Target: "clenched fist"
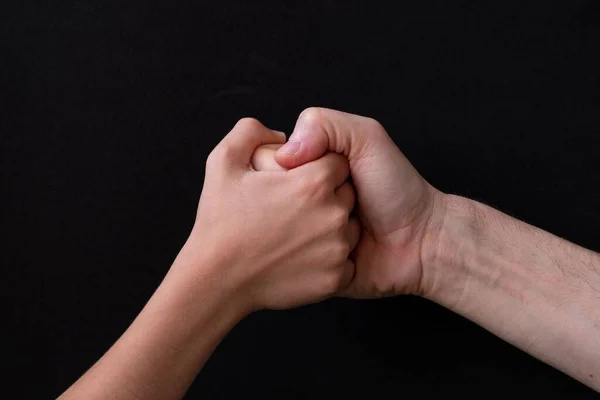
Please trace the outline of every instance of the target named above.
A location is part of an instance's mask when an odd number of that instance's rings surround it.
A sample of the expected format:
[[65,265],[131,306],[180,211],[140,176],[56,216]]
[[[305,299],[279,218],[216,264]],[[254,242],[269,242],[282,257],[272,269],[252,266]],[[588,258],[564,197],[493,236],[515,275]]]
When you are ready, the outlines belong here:
[[[279,167],[260,171],[253,166],[252,157],[258,147],[265,144],[284,144],[286,135],[270,130],[254,119],[242,119],[212,152],[207,161],[205,182],[198,209],[196,222],[189,240],[182,252],[184,256],[196,252],[209,252],[211,257],[218,260],[221,286],[231,291],[236,298],[243,298],[248,311],[265,308],[278,309],[297,306],[322,300],[344,289],[354,277],[354,264],[348,257],[359,240],[360,229],[357,220],[349,217],[355,202],[355,194],[352,186],[347,182],[349,171],[347,158],[343,155],[332,153],[289,171]],[[272,155],[265,159],[258,152],[253,163],[274,162]]]
[[288,142],[275,153],[275,161],[283,168],[289,168],[291,172],[322,156],[331,157],[331,151],[348,157],[352,181],[356,189],[358,214],[363,228],[361,239],[354,253],[356,272],[354,279],[342,294],[353,297],[376,297],[400,294],[425,294],[435,284],[434,271],[429,261],[433,257],[438,225],[443,221],[443,195],[423,179],[401,152],[381,125],[373,119],[322,108],[311,108],[302,113]]

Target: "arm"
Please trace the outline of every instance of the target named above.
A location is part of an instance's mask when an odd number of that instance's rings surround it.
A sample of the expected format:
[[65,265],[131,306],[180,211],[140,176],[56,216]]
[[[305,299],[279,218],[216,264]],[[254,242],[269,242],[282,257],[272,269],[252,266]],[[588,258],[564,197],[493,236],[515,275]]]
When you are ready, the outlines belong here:
[[[218,279],[218,271],[226,267],[217,257],[198,261],[193,254],[192,245],[188,245],[182,252],[160,286],[130,327],[103,357],[60,397],[60,399],[77,399],[84,398],[103,399],[107,398],[122,399],[174,399],[182,397],[200,369],[224,336],[248,311],[232,290],[222,290],[220,285],[215,284]],[[198,267],[203,272],[201,276],[196,276]]]
[[510,217],[494,209],[477,202],[456,196],[445,196],[443,216],[431,230],[437,238],[431,242],[433,248],[423,251],[433,279],[428,284],[427,297],[464,316],[525,351],[595,389],[600,391],[600,258],[598,254],[556,237],[544,231]]
[[180,399],[203,365],[226,333],[243,317],[256,310],[290,308],[327,299],[348,284],[354,274],[354,264],[348,257],[358,241],[360,230],[358,223],[350,214],[354,206],[355,194],[347,180],[349,172],[347,158],[334,153],[292,171],[283,170],[258,171],[270,161],[254,151],[262,144],[284,142],[285,136],[268,129],[255,120],[245,119],[239,122],[210,155],[207,162],[205,180],[194,227],[187,242],[159,287],[130,327],[103,357],[62,395],[60,399]]
[[341,294],[349,297],[368,298],[404,294],[420,295],[437,302],[474,321],[495,334],[595,389],[600,391],[600,256],[512,218],[482,204],[462,198],[441,193],[424,180],[404,156],[380,124],[372,119],[323,108],[309,108],[302,113],[288,142],[301,142],[280,147],[276,156],[278,164],[286,168],[294,168],[319,157],[328,150],[345,154],[349,160],[351,175],[357,193],[359,216],[364,232],[353,254],[357,272],[352,282]]

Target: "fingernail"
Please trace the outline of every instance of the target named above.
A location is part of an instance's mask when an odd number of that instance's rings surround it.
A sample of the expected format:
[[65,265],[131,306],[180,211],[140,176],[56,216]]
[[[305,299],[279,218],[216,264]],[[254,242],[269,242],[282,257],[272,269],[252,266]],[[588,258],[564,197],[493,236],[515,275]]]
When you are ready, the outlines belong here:
[[293,140],[286,142],[282,147],[278,149],[278,153],[282,154],[293,155],[297,154],[301,146],[301,142]]

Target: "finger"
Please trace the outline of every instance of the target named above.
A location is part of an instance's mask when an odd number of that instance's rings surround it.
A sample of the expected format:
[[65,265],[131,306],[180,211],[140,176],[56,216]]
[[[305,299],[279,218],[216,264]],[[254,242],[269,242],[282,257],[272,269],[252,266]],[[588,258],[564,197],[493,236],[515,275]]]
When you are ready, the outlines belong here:
[[331,152],[318,159],[294,169],[290,172],[292,176],[310,176],[316,179],[322,180],[323,184],[329,185],[333,188],[338,188],[347,180],[350,172],[347,158],[340,154]]
[[[279,148],[283,146],[283,144],[266,144],[262,146],[259,148],[264,148],[274,150],[272,151],[277,151]],[[275,132],[279,132],[284,135],[285,135],[284,133],[279,131],[275,131]]]
[[257,171],[287,171],[287,169],[280,166],[275,160],[275,154],[278,148],[281,147],[281,144],[270,144],[266,145],[263,145],[257,148],[254,152],[252,156],[251,163],[252,167]]
[[280,132],[271,130],[255,119],[249,118],[242,118],[224,138],[214,150],[216,158],[228,165],[233,165],[249,167],[253,153],[260,146],[266,144],[283,144],[285,141],[285,135]]
[[350,251],[353,251],[356,247],[360,239],[361,231],[361,225],[359,221],[356,217],[352,217],[349,221],[346,231],[346,237],[349,244]]
[[367,153],[376,135],[378,141],[384,141],[386,146],[394,146],[393,142],[378,122],[370,118],[346,113],[339,111],[323,108],[310,108],[301,113],[289,141],[277,151],[276,160],[282,167],[293,168],[319,158],[328,150],[346,155],[352,165],[354,161]]
[[355,264],[351,259],[347,259],[340,267],[342,270],[342,275],[339,281],[339,292],[345,292],[354,279],[355,273]]
[[355,203],[356,196],[355,191],[352,185],[347,181],[335,190],[335,194],[338,199],[349,212],[349,213],[353,210]]

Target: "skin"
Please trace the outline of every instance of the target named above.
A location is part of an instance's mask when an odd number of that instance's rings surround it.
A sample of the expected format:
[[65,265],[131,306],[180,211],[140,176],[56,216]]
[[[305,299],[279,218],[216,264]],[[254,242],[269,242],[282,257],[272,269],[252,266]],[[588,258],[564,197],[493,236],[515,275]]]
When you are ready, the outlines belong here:
[[284,143],[285,135],[268,129],[254,119],[244,119],[239,122],[208,157],[206,175],[195,224],[188,239],[163,281],[134,322],[105,355],[62,395],[60,399],[174,399],[181,398],[216,346],[233,326],[248,314],[261,309],[282,309],[320,301],[333,295],[348,285],[354,274],[354,263],[347,257],[358,241],[360,230],[357,220],[349,217],[355,202],[354,188],[347,182],[349,171],[346,157],[333,153],[293,170],[258,171],[252,166],[251,158],[256,148],[265,143]]
[[330,150],[348,156],[352,180],[355,186],[363,234],[353,254],[357,273],[343,294],[350,297],[367,298],[404,294],[421,295],[466,317],[516,346],[596,390],[600,390],[600,255],[571,243],[472,200],[442,193],[431,186],[417,173],[380,124],[373,119],[322,108],[310,108],[301,114],[287,145],[278,150],[275,159],[282,167],[291,169],[318,158]]
[[[284,135],[267,129],[255,120],[242,120],[212,152],[207,163],[206,178],[195,225],[188,240],[164,280],[137,319],[111,349],[60,398],[180,399],[223,336],[241,319],[253,311],[266,308],[289,308],[335,296],[371,298],[404,294],[421,295],[467,317],[502,338],[595,389],[600,391],[600,256],[475,201],[442,193],[427,183],[409,163],[381,125],[372,119],[327,109],[311,108],[302,113],[286,146]],[[350,216],[355,203],[354,192],[346,180],[350,174],[356,193],[358,220]]]

